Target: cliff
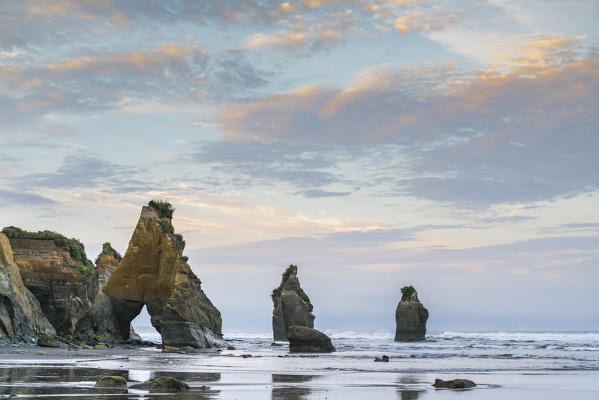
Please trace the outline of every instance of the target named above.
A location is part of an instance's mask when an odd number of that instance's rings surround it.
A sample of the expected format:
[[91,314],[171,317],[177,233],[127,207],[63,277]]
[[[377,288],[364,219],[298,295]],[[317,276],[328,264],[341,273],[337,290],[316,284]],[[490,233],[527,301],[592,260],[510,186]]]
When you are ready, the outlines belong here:
[[115,340],[128,340],[130,323],[146,304],[152,324],[161,335],[164,346],[189,346],[197,348],[221,347],[227,344],[222,340],[220,313],[213,305],[201,289],[201,282],[192,271],[187,262],[187,258],[182,255],[185,243],[181,235],[175,234],[171,221],[173,210],[168,203],[151,201],[149,206],[144,206],[124,257],[96,297],[92,308],[77,326],[78,336],[84,340],[91,334],[99,335],[109,333]]
[[396,319],[396,328],[395,341],[412,342],[425,340],[426,329],[426,325],[429,315],[428,311],[419,300],[417,292],[412,285],[401,288],[402,297],[396,309],[395,317]]
[[274,340],[284,341],[288,340],[288,329],[292,326],[296,326],[313,328],[315,316],[312,313],[313,307],[308,297],[301,287],[297,274],[297,266],[291,264],[283,274],[281,284],[273,291],[271,296],[274,304],[272,322]]
[[14,261],[13,253],[8,238],[2,233],[0,233],[0,337],[10,337],[25,341],[27,337],[33,337],[43,332],[55,333],[54,329],[42,312],[39,302],[25,286],[22,280],[17,266]]
[[88,288],[93,266],[86,256],[83,245],[75,239],[68,239],[61,235],[48,231],[36,232],[28,232],[12,227],[2,229],[9,239],[14,255],[14,260],[19,270],[23,282],[40,303],[43,313],[54,327],[59,335],[64,336],[72,334],[75,325],[78,320],[89,308],[91,304],[88,294]]

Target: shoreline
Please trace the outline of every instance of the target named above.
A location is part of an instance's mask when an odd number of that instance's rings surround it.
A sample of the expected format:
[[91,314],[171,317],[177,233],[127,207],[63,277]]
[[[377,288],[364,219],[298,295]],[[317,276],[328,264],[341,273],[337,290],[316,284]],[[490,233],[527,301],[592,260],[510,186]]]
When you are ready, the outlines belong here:
[[[199,351],[188,353],[165,352],[155,348],[105,349],[80,349],[41,348],[31,345],[3,347],[0,357],[0,398],[17,395],[32,398],[39,396],[75,395],[83,399],[107,398],[102,390],[92,387],[98,376],[111,374],[125,377],[130,385],[158,376],[171,376],[183,380],[191,386],[190,398],[221,399],[321,399],[354,399],[369,398],[415,400],[455,398],[459,394],[459,399],[549,399],[568,398],[573,400],[596,398],[599,394],[599,369],[585,370],[533,370],[473,371],[380,371],[334,370],[309,373],[280,370],[280,362],[294,365],[307,359],[301,355],[281,358],[279,353],[266,358],[258,349],[249,352],[245,350]],[[466,378],[478,383],[476,388],[456,391],[444,389],[436,389],[431,386],[436,378],[445,379]],[[110,398],[147,398],[148,391],[130,389],[126,394],[112,393]],[[312,363],[328,359],[325,354],[306,358]],[[187,398],[171,394],[163,394],[160,398]],[[247,353],[253,356],[246,359],[240,356]]]

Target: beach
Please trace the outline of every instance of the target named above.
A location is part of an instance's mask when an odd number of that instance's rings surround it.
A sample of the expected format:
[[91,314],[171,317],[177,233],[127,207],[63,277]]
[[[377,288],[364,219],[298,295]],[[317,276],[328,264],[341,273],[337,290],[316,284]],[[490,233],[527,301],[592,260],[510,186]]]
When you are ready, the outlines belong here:
[[[338,351],[328,354],[290,354],[286,343],[280,341],[280,346],[271,346],[272,340],[267,334],[229,333],[224,336],[236,350],[164,351],[157,346],[133,348],[86,349],[43,348],[32,345],[5,344],[0,349],[0,398],[139,399],[149,398],[254,399],[538,399],[594,399],[599,397],[599,333],[553,333],[451,332],[431,333],[423,343],[394,343],[389,333],[329,332]],[[161,376],[170,376],[186,382],[192,389],[184,394],[153,392],[130,388],[122,392],[94,388],[95,381],[102,375],[115,375],[125,377],[130,385]],[[436,389],[431,384],[438,378],[446,380],[458,378],[470,379],[478,385],[474,388],[465,390]],[[384,354],[390,357],[389,363],[374,362],[374,358]]]

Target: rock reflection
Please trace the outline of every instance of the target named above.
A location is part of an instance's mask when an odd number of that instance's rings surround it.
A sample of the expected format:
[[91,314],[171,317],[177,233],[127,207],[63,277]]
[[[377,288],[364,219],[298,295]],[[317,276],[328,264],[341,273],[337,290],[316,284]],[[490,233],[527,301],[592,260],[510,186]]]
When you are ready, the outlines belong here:
[[[76,398],[89,400],[136,399],[161,399],[165,400],[186,399],[195,399],[206,400],[218,398],[221,391],[211,389],[206,383],[220,381],[221,377],[220,373],[151,372],[147,371],[133,370],[130,378],[127,370],[118,370],[87,368],[64,367],[50,365],[46,367],[22,367],[0,368],[0,398],[8,398],[25,396],[33,398],[43,397],[64,398]],[[155,377],[168,376],[185,381],[191,386],[191,391],[184,393],[150,393],[146,391],[103,388],[97,388],[93,386],[97,379],[104,375],[120,376],[128,380],[137,380],[143,376]]]
[[296,375],[276,374],[272,374],[272,381],[273,383],[271,395],[271,400],[304,400],[311,394],[312,390],[311,387],[299,385],[299,384],[311,381],[314,377],[310,375]]
[[403,400],[417,400],[419,397],[423,392],[424,391],[404,390],[399,390],[398,393],[400,399]]
[[417,389],[417,387],[422,385],[424,381],[417,375],[400,375],[397,381],[398,385],[397,394],[399,399],[404,400],[416,400],[426,391]]

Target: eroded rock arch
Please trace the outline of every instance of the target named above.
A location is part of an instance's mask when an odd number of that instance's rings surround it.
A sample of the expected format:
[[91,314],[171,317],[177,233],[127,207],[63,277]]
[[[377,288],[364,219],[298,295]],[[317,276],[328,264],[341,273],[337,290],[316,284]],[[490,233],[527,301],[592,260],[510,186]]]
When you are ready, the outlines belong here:
[[144,206],[125,255],[102,289],[95,298],[91,309],[77,324],[77,335],[84,340],[88,340],[91,335],[109,335],[116,340],[125,341],[129,339],[131,321],[139,314],[145,304],[151,317],[152,324],[162,337],[163,344],[171,346],[189,346],[197,348],[220,347],[226,345],[222,338],[220,313],[201,289],[201,282],[192,271],[182,253],[185,243],[181,235],[175,234],[171,222],[173,210],[168,203],[150,202],[149,206]]

